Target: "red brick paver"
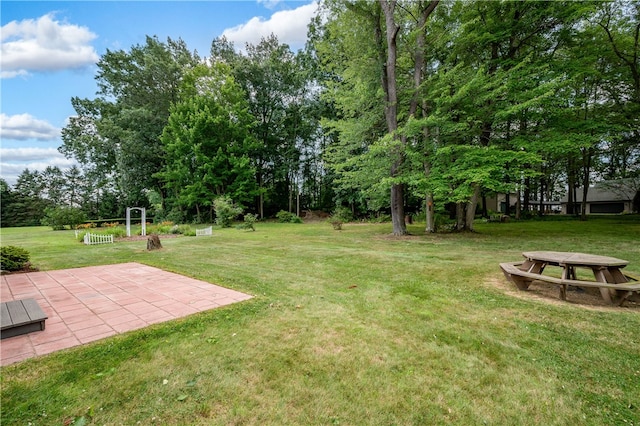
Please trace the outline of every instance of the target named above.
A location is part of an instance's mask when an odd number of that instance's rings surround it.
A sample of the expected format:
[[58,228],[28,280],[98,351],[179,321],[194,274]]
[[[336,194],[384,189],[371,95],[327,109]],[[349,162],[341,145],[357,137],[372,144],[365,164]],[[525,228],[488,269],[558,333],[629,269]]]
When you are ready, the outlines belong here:
[[1,365],[7,365],[29,358],[94,341],[120,333],[137,329],[157,323],[166,321],[252,298],[246,294],[156,268],[132,262],[123,264],[87,267],[74,269],[7,275],[1,277],[0,293],[2,302],[33,297],[48,316],[44,330],[0,340]]

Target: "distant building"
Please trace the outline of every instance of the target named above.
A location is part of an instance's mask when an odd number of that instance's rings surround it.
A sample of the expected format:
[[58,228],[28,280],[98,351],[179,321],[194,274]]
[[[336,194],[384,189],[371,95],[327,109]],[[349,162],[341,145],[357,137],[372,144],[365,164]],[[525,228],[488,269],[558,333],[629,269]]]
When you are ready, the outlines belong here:
[[[609,214],[632,213],[634,210],[634,200],[638,191],[630,182],[618,181],[602,181],[588,188],[586,207],[586,214]],[[579,187],[576,191],[575,210],[575,214],[580,214],[583,197],[583,189]],[[572,210],[568,205],[568,194],[561,199],[562,213],[566,214]]]
[[[508,197],[509,201],[509,208],[507,211],[507,195],[503,193],[495,193],[486,197],[486,205],[488,211],[506,214],[511,213],[515,211],[518,199],[518,193],[510,193]],[[542,209],[542,214],[560,213],[560,201],[553,201],[543,200],[542,202],[538,200],[529,200],[529,211],[536,212]],[[524,210],[524,203],[522,200],[522,207]]]

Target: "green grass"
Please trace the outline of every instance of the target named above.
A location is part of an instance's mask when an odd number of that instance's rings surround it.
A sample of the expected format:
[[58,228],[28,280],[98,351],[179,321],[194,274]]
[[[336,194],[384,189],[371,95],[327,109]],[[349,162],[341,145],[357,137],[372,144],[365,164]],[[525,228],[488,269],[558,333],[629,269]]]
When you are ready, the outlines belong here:
[[498,262],[518,260],[526,250],[561,250],[605,254],[632,261],[626,269],[640,276],[640,217],[610,217],[586,221],[548,221],[478,224],[476,234],[423,235],[421,225],[411,225],[412,238],[392,238],[390,224],[345,225],[343,231],[334,231],[329,224],[256,224],[256,232],[214,228],[213,237],[162,238],[163,250],[146,252],[146,240],[87,247],[74,240],[72,231],[51,231],[45,228],[2,229],[2,245],[18,245],[30,251],[33,263],[42,270],[133,261],[155,266],[255,295],[251,300],[2,368],[2,424],[59,425],[73,420],[95,424],[256,424],[279,425],[324,424],[474,424],[565,425],[640,424],[640,315],[637,308],[590,309],[573,303],[551,303],[535,298],[516,298],[506,292]]

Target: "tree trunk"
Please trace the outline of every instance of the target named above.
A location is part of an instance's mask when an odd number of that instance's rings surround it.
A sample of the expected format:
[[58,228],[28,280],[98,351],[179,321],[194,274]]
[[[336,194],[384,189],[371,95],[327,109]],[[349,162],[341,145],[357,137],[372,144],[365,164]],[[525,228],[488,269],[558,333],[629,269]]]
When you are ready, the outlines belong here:
[[465,226],[465,217],[464,206],[465,204],[461,202],[457,202],[459,203],[456,203],[456,231],[460,231],[464,230]]
[[591,163],[593,155],[593,147],[583,148],[583,180],[582,184],[583,186],[582,197],[580,221],[586,221],[587,219],[586,214],[587,198],[590,176]]
[[530,202],[531,192],[530,188],[531,184],[531,180],[530,177],[526,177],[524,181],[524,185],[523,204],[523,210],[525,211],[529,211],[530,209]]
[[544,212],[544,206],[545,186],[545,181],[543,176],[540,180],[539,185],[540,185],[539,194],[540,199],[539,200],[539,207],[538,216],[542,216],[542,215],[547,212]]
[[434,202],[433,195],[430,191],[426,197],[426,226],[425,233],[435,233],[436,231],[435,225]]
[[511,193],[507,192],[505,194],[505,211],[504,213],[508,216],[510,216],[510,194]]
[[474,185],[474,191],[469,202],[467,203],[466,210],[465,224],[464,229],[468,231],[474,231],[474,222],[478,201],[480,194],[480,188],[478,185]]
[[[438,4],[440,0],[436,0],[422,5],[421,15],[418,24],[418,35],[416,39],[415,59],[414,68],[414,93],[411,101],[410,110],[410,115],[415,116],[418,106],[420,88],[423,82],[426,65],[425,52],[426,39],[425,28],[427,20]],[[436,233],[435,225],[433,193],[429,191],[426,196],[426,233]],[[424,167],[425,171],[425,176],[429,176],[430,172],[430,166],[428,161],[425,161]],[[429,135],[427,128],[423,128],[423,137],[428,141]],[[427,115],[426,105],[423,105],[422,113],[423,117]]]
[[574,160],[573,155],[569,155],[567,167],[567,183],[568,187],[567,202],[567,214],[571,214],[573,215],[577,214],[576,209],[576,176],[575,171]]
[[148,236],[147,243],[147,250],[151,251],[152,250],[157,250],[162,248],[162,246],[158,235],[154,234]]
[[[394,139],[400,140],[397,134],[398,124],[397,114],[398,102],[396,71],[397,49],[397,42],[396,38],[400,28],[396,25],[394,14],[396,4],[396,0],[379,0],[385,16],[386,30],[387,52],[385,72],[386,80],[386,87],[383,87],[385,94],[385,115],[387,126],[388,134],[392,135]],[[404,189],[402,184],[392,184],[391,189],[391,210],[393,230],[393,235],[399,236],[407,234],[406,225],[404,219]],[[400,168],[404,161],[404,156],[402,150],[398,147],[394,147],[395,153],[391,153],[394,158],[390,171],[390,174],[392,178],[397,176]]]

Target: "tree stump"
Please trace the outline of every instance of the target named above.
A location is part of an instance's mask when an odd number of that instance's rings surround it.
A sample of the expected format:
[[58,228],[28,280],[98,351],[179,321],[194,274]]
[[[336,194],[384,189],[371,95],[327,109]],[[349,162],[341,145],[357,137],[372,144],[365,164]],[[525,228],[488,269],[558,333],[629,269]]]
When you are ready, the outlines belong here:
[[153,234],[148,236],[147,245],[147,250],[150,250],[148,251],[160,249],[162,248],[162,246],[158,235]]

